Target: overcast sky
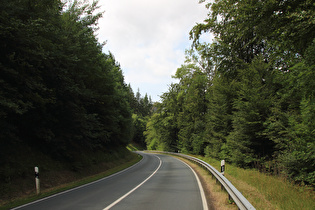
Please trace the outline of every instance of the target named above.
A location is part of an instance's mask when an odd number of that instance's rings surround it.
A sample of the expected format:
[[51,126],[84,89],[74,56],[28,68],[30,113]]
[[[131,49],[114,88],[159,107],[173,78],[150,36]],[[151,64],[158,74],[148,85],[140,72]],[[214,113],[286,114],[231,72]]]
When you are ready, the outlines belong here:
[[[124,73],[126,83],[131,85],[136,94],[139,87],[142,97],[146,93],[151,97],[153,101],[160,101],[159,96],[168,91],[168,86],[173,80],[171,77],[184,62],[185,58],[185,49],[190,48],[189,32],[197,22],[202,22],[207,16],[208,11],[203,4],[198,4],[199,0],[100,0],[101,10],[105,11],[104,15],[99,21],[99,26],[98,37],[100,42],[107,41],[106,45],[103,49],[105,53],[112,52],[118,62],[119,62]],[[210,42],[210,37],[203,37],[209,40]]]

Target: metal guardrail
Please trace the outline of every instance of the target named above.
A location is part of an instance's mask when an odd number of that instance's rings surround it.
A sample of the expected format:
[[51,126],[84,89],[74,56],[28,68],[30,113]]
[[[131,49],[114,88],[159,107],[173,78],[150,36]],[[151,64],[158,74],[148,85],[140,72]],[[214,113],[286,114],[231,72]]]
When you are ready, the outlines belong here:
[[255,210],[255,209],[249,201],[232,185],[232,183],[217,170],[212,166],[204,161],[201,160],[197,158],[191,156],[178,153],[167,152],[157,151],[149,151],[152,152],[163,153],[170,154],[182,157],[195,162],[197,163],[206,169],[217,179],[227,192],[236,204],[240,210]]

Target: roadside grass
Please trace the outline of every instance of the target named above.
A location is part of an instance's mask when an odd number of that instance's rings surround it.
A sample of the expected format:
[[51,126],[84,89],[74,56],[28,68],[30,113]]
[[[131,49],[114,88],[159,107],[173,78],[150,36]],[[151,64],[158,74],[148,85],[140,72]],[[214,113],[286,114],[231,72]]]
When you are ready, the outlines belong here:
[[205,192],[208,205],[208,208],[212,210],[231,210],[238,209],[238,208],[235,204],[230,201],[228,196],[226,192],[222,190],[220,185],[216,183],[216,181],[214,177],[207,171],[198,165],[193,162],[178,156],[173,156],[185,162],[190,165],[197,174],[201,182]]
[[132,144],[128,144],[126,148],[130,151],[138,151],[138,149]]
[[130,151],[141,151],[147,149],[142,146],[134,142],[132,142],[127,145],[127,149]]
[[24,204],[32,202],[36,200],[50,196],[79,186],[90,183],[108,176],[125,169],[133,165],[141,160],[142,158],[141,156],[134,153],[132,153],[128,158],[127,156],[128,162],[120,160],[116,162],[111,162],[111,168],[104,171],[100,173],[75,180],[71,182],[63,184],[43,190],[38,196],[34,192],[28,195],[23,196],[9,201],[3,202],[0,207],[0,210],[6,209],[10,209]]
[[[262,173],[254,169],[243,169],[226,163],[225,168],[225,176],[245,197],[256,209],[296,210],[298,209],[309,210],[315,210],[315,192],[311,187],[305,186],[300,186],[290,182],[282,177],[278,177]],[[213,200],[212,205],[213,209],[233,209],[234,205],[225,205],[228,203],[234,203],[228,200],[228,196],[226,192],[222,190],[220,185],[216,183],[215,179],[211,179],[207,171],[198,165],[193,166],[193,162],[185,160],[187,162],[191,165],[203,181],[203,185],[206,189],[207,197]],[[194,155],[191,155],[208,163],[219,171],[221,167],[221,161],[212,158]],[[177,158],[181,159],[181,157],[175,155],[171,155]],[[152,153],[157,152],[151,150]]]
[[[314,190],[308,187],[295,185],[284,179],[280,177],[277,177],[266,174],[260,173],[259,171],[252,169],[245,169],[239,168],[229,164],[226,164],[225,173],[226,178],[241,192],[256,209],[282,209],[286,210],[291,209],[303,209],[315,210],[315,194]],[[220,170],[220,161],[211,158],[207,158],[199,156],[197,158],[201,159],[207,162],[218,170]]]

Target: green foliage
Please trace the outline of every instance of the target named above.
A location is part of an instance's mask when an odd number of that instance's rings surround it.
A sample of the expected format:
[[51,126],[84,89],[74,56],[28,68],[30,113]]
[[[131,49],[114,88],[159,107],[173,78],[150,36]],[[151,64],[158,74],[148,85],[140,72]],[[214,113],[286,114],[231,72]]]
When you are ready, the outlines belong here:
[[311,80],[315,79],[314,70],[314,66],[309,66],[303,62],[297,64],[289,70],[291,72],[286,74],[285,86],[282,93],[279,103],[278,108],[273,110],[273,116],[267,121],[268,125],[268,134],[273,141],[277,143],[277,146],[280,150],[276,154],[278,157],[287,174],[296,181],[309,183],[314,185],[314,162],[315,158],[314,153],[315,150],[313,137],[315,129],[314,106],[314,86]]
[[155,149],[165,151],[178,151],[177,138],[178,131],[177,124],[177,117],[179,109],[176,96],[178,91],[178,85],[171,85],[169,93],[165,93],[161,96],[164,98],[165,103],[160,103],[156,105],[157,111],[152,115],[147,124],[146,129],[144,133],[148,149]]
[[[314,3],[308,0],[298,1],[286,1],[282,0],[266,1],[236,1],[217,0],[206,4],[209,14],[205,21],[196,25],[190,32],[190,36],[193,40],[193,48],[186,52],[187,56],[185,64],[177,70],[174,78],[178,79],[178,83],[171,84],[168,92],[163,94],[161,103],[158,110],[149,121],[146,132],[146,141],[151,149],[178,149],[182,152],[186,152],[224,159],[243,167],[254,167],[263,171],[271,161],[277,165],[270,172],[288,177],[297,182],[314,186],[315,175],[314,170],[315,156],[314,136],[315,128],[315,101],[314,97],[315,63],[315,41]],[[202,33],[212,32],[215,37],[213,43],[200,44],[199,39]]]
[[145,146],[145,138],[143,133],[145,130],[148,118],[147,117],[145,118],[136,114],[134,114],[132,115],[133,121],[134,131],[133,140],[134,142],[139,144],[141,146]]
[[227,137],[232,130],[232,120],[233,102],[236,97],[236,81],[229,81],[227,78],[223,77],[217,72],[212,81],[212,86],[209,88],[207,96],[209,102],[207,106],[208,107],[206,115],[206,123],[205,133],[208,144],[207,149],[205,152],[206,155],[217,158],[221,157],[224,159],[228,160],[229,156],[224,155],[223,158],[220,153],[222,147],[225,147],[227,141]]
[[265,131],[264,123],[270,114],[269,108],[271,107],[273,98],[272,85],[272,75],[270,67],[258,57],[257,59],[253,60],[252,64],[247,68],[243,70],[239,73],[240,79],[237,97],[234,101],[233,106],[234,110],[232,118],[233,123],[233,131],[230,132],[227,142],[233,152],[231,155],[231,160],[236,163],[243,166],[254,163],[255,161],[259,161],[259,158],[263,157],[265,158],[273,154],[273,142],[264,136],[264,129]]
[[55,159],[75,163],[83,151],[88,150],[95,151],[126,145],[132,139],[132,111],[128,99],[129,90],[124,81],[122,70],[112,54],[103,54],[102,49],[103,45],[99,43],[95,35],[97,28],[97,22],[103,13],[95,13],[98,8],[96,1],[91,4],[79,1],[74,1],[66,5],[58,0],[51,0],[25,1],[14,0],[3,2],[1,6],[0,30],[0,161],[1,168],[10,167],[19,161],[17,157],[20,149],[24,146],[39,150]]
[[132,126],[133,124],[132,131],[132,141],[142,147],[146,146],[145,140],[145,136],[144,132],[146,128],[146,125],[152,113],[153,106],[151,98],[146,93],[144,97],[141,97],[140,91],[138,88],[138,91],[135,96],[132,89],[130,85],[126,88],[128,89],[128,94],[127,98],[133,113],[132,118],[133,121]]
[[153,120],[155,117],[155,113],[154,115],[152,115],[150,119],[146,125],[146,130],[144,131],[145,141],[147,145],[147,149],[150,150],[157,150],[158,144],[158,134],[154,128],[153,126],[155,126],[152,124],[156,122],[153,122]]

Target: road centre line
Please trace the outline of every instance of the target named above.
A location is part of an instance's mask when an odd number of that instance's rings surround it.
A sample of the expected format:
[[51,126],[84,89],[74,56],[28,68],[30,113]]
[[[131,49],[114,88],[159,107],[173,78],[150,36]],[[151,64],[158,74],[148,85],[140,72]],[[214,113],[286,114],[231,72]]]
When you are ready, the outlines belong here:
[[102,210],[108,210],[117,204],[133,192],[141,186],[150,179],[153,175],[157,173],[157,172],[160,168],[162,164],[162,162],[160,158],[158,157],[159,156],[153,155],[158,158],[160,162],[158,167],[151,175],[138,185],[127,193],[121,197],[105,208]]

